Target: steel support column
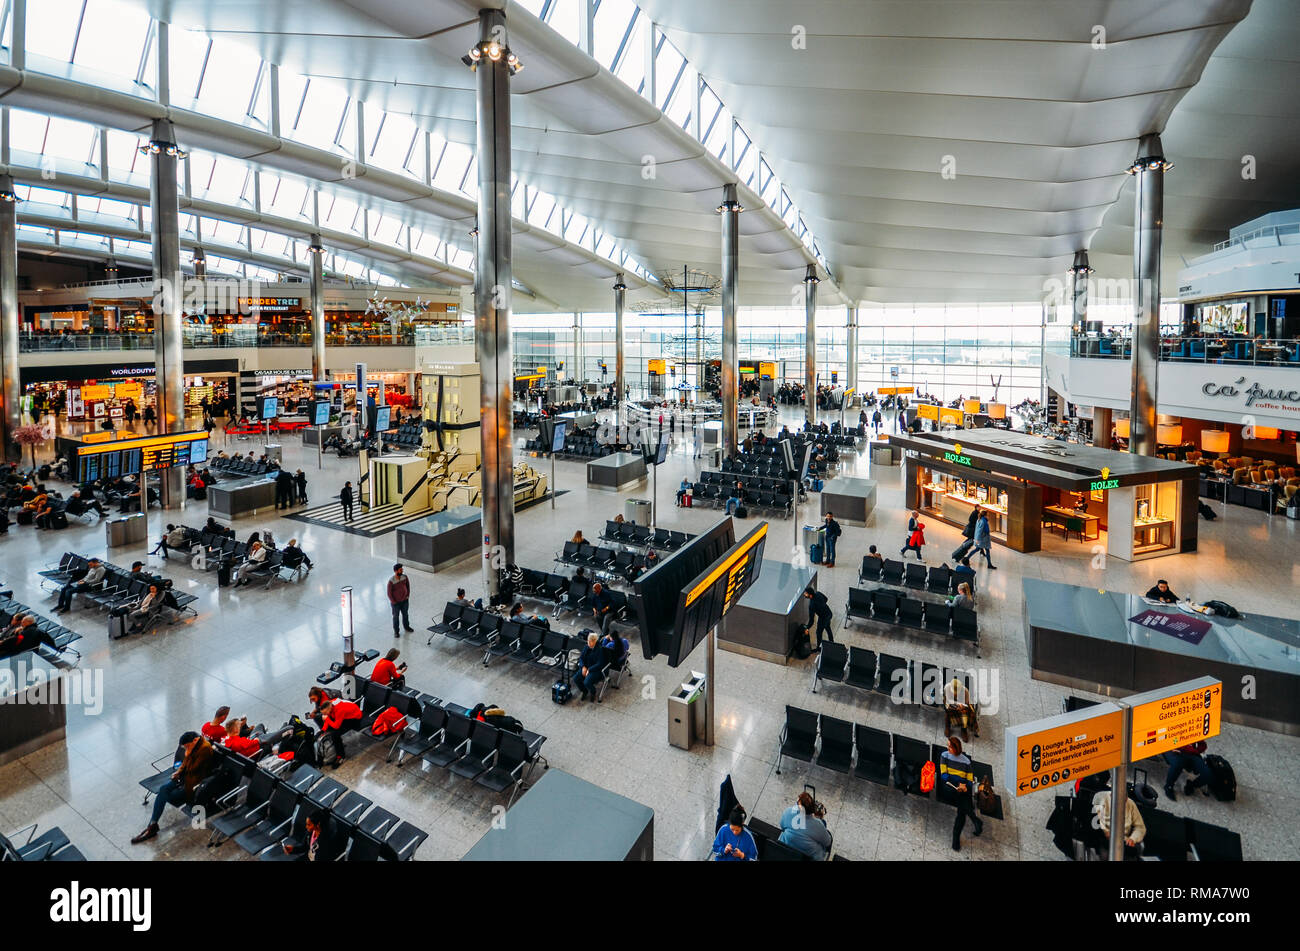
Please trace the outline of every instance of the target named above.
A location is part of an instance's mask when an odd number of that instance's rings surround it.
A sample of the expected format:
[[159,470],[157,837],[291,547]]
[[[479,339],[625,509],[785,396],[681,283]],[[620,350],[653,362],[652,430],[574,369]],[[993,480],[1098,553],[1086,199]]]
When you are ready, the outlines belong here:
[[847,349],[846,360],[846,388],[852,388],[856,394],[858,383],[858,333],[857,308],[849,305],[846,309],[846,345]]
[[1171,166],[1164,158],[1160,137],[1153,133],[1141,137],[1137,159],[1127,171],[1136,176],[1134,247],[1134,316],[1132,336],[1130,436],[1129,452],[1153,457],[1157,449],[1157,379],[1160,348],[1159,320],[1161,284],[1161,252],[1163,217],[1163,195],[1164,173]]
[[323,271],[323,259],[325,251],[319,234],[314,234],[308,249],[310,264],[311,323],[310,328],[312,372],[314,381],[324,381],[328,379],[328,371],[325,352],[326,330],[324,310]]
[[1069,271],[1071,282],[1071,294],[1072,308],[1071,319],[1072,333],[1085,333],[1088,316],[1088,277],[1093,271],[1089,264],[1088,253],[1085,249],[1075,253],[1073,264]]
[[623,417],[622,406],[625,396],[625,331],[624,314],[626,286],[623,279],[623,273],[619,272],[613,285],[616,345],[615,362],[615,404],[616,420],[621,421]]
[[21,424],[21,393],[19,371],[19,308],[17,294],[16,198],[11,176],[0,177],[0,368],[2,372],[2,386],[0,399],[3,403],[3,418],[0,424],[0,459],[12,460],[21,458],[21,447],[12,442],[14,432]]
[[816,265],[809,264],[803,282],[805,286],[805,343],[804,376],[806,417],[810,425],[817,422],[816,386],[816,303],[818,279],[816,273]]
[[738,215],[743,209],[738,200],[735,184],[724,185],[723,199],[717,210],[722,217],[721,229],[722,295],[721,390],[722,420],[722,451],[725,458],[734,457],[737,451],[738,439],[738,352],[737,317],[738,251]]
[[[184,386],[182,309],[184,286],[180,262],[179,221],[178,162],[183,153],[177,146],[171,122],[159,119],[154,121],[151,142],[144,148],[151,157],[150,193],[154,304],[153,311],[155,344],[157,417],[160,432],[184,432]],[[162,505],[168,509],[178,508],[183,504],[182,469],[174,468],[160,472]]]
[[487,9],[479,11],[480,40],[469,54],[476,77],[476,100],[478,187],[475,286],[475,342],[481,377],[482,460],[481,487],[484,587],[489,595],[496,596],[501,588],[499,569],[514,561],[514,532],[512,374],[510,319],[512,288],[511,182],[511,136],[509,78],[519,63],[506,42],[506,20],[503,10]]

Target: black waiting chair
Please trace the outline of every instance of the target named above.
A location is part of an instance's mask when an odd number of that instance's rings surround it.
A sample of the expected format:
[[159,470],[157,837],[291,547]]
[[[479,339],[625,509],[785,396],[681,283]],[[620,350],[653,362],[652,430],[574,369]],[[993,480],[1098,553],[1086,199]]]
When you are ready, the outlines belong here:
[[853,723],[844,720],[824,715],[820,717],[821,746],[815,764],[842,773],[849,773],[852,765],[853,747]]
[[911,588],[922,589],[926,588],[928,570],[925,564],[917,562],[914,563],[908,562],[905,567],[904,585]]
[[857,760],[854,770],[854,775],[885,786],[890,782],[891,762],[890,736],[888,732],[860,724],[854,724],[854,736],[857,753]]
[[502,732],[494,756],[489,767],[477,776],[475,782],[499,794],[510,789],[510,796],[505,807],[509,809],[524,783],[527,768],[533,757],[525,738],[512,733]]
[[875,620],[887,623],[893,623],[898,615],[899,596],[891,591],[878,590],[873,593],[872,600],[873,604],[872,615]]
[[950,568],[946,566],[935,566],[930,568],[927,581],[927,590],[941,594],[948,594],[950,589],[952,573]]
[[920,775],[925,763],[930,761],[930,751],[926,744],[920,741],[899,735],[894,733],[892,738],[896,768],[895,785],[901,785],[905,792],[921,795],[929,795],[921,792],[920,785]]
[[816,693],[817,681],[822,680],[830,682],[840,682],[844,680],[848,658],[848,646],[837,642],[827,642],[823,644],[813,671],[812,692]]
[[871,592],[864,589],[850,587],[845,611],[845,620],[860,619],[868,619],[872,617],[873,607],[873,598]]
[[844,683],[865,690],[875,690],[877,659],[876,654],[868,649],[853,646],[849,648],[849,656],[847,672],[844,678]]
[[818,714],[788,705],[786,705],[786,721],[779,739],[777,774],[780,773],[781,760],[786,756],[804,762],[812,763],[817,740]]
[[880,579],[883,567],[883,560],[878,557],[874,557],[867,555],[862,558],[859,575],[859,582],[873,581],[879,581]]
[[920,600],[901,596],[898,607],[898,623],[904,627],[923,628],[924,605]]
[[925,606],[923,628],[929,632],[946,636],[950,633],[951,609],[947,604],[927,603]]
[[902,561],[891,559],[885,559],[883,563],[881,575],[881,582],[892,585],[898,585],[902,583],[905,567]]
[[902,658],[890,654],[882,653],[878,655],[879,681],[876,691],[887,696],[900,695],[906,699],[911,697],[911,687],[908,676],[909,670],[909,663]]
[[489,768],[502,731],[494,725],[476,720],[472,723],[469,744],[464,755],[451,764],[450,770],[453,774],[468,779],[475,779]]
[[979,640],[976,613],[973,609],[953,606],[951,610],[951,626],[952,634],[956,639],[969,641],[975,645],[979,657]]

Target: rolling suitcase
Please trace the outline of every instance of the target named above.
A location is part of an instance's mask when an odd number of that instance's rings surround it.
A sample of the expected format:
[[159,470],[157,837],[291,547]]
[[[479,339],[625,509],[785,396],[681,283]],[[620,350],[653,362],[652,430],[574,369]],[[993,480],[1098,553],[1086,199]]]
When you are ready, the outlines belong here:
[[1235,773],[1226,759],[1216,754],[1209,754],[1204,757],[1206,764],[1210,771],[1211,777],[1209,784],[1210,791],[1218,801],[1233,801],[1236,797],[1236,788]]
[[570,699],[572,691],[570,684],[567,679],[562,679],[555,682],[552,687],[552,698],[553,702],[559,705],[564,705]]
[[127,619],[125,614],[111,614],[108,620],[108,636],[112,639],[122,638],[126,635],[127,627]]
[[748,510],[746,506],[742,505],[738,505],[735,511],[736,518],[748,518]]
[[218,583],[219,587],[228,587],[231,583],[231,569],[229,560],[223,559],[218,566]]
[[817,543],[810,546],[809,555],[810,563],[815,564],[822,564],[822,553],[823,549],[821,543]]

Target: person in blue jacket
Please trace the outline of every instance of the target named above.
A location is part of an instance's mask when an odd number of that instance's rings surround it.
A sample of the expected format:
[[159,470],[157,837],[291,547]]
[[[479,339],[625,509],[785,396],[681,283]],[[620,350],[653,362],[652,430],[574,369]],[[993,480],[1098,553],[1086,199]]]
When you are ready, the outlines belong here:
[[736,806],[730,814],[728,823],[720,827],[713,844],[712,851],[716,861],[756,861],[758,857],[756,844],[751,833],[743,826],[747,815],[742,807]]
[[817,804],[811,794],[805,791],[800,793],[796,803],[785,810],[781,815],[780,824],[782,831],[778,841],[818,861],[825,861],[832,843],[832,838],[821,813],[817,811]]
[[974,555],[982,554],[989,569],[996,570],[996,566],[991,565],[991,535],[987,515],[982,512],[976,523],[974,537]]

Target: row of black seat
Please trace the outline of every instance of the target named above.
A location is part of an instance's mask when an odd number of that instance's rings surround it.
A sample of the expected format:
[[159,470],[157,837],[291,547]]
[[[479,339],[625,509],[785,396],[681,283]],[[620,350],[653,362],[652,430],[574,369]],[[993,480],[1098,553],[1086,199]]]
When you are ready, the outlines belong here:
[[219,456],[208,460],[207,467],[219,473],[237,476],[249,476],[264,475],[273,468],[279,469],[278,465],[273,467],[269,463],[250,459],[246,456]]
[[[219,568],[224,564],[233,570],[247,560],[251,546],[230,536],[184,526],[186,542],[190,547],[190,554],[197,556],[192,566],[205,570]],[[253,569],[249,575],[266,581],[265,587],[269,589],[276,581],[298,580],[306,570],[300,550],[293,553],[290,561],[286,561],[286,551],[265,546],[267,550],[267,556],[261,566]],[[288,570],[292,573],[286,578],[282,570]]]
[[605,527],[599,538],[603,540],[640,547],[651,547],[663,551],[674,551],[696,536],[684,532],[659,528],[652,529],[648,526],[640,525],[633,521],[622,521],[606,520]]
[[401,424],[393,431],[385,432],[383,438],[386,445],[402,449],[415,450],[421,448],[423,444],[423,429],[422,420],[416,419]]
[[[576,611],[588,606],[593,584],[591,577],[569,577],[560,574],[543,572],[535,569],[523,568],[524,580],[515,595],[554,604],[553,617],[557,617],[565,610]],[[633,614],[632,607],[627,594],[603,585],[612,602],[611,610],[616,621],[631,621]],[[643,568],[645,556],[639,556]]]
[[[908,562],[887,558],[875,558],[864,554],[859,571],[858,583],[875,582],[944,594],[955,594],[956,580],[952,569],[946,565],[929,566],[921,562]],[[972,587],[974,593],[974,582],[969,582]]]
[[[943,748],[879,729],[787,705],[785,722],[778,743],[778,775],[783,758],[790,758],[884,785],[890,784],[906,793],[931,798],[920,787],[921,772],[926,762],[934,762],[937,771]],[[978,782],[986,778],[993,782],[993,771],[990,765],[972,761],[971,770]],[[956,804],[942,782],[936,781],[934,791],[937,801]],[[1002,819],[1000,796],[994,808],[984,816]]]
[[[1137,807],[1147,831],[1142,843],[1142,856],[1163,861],[1184,862],[1190,857],[1198,861],[1243,861],[1241,835],[1235,831],[1188,817],[1178,815],[1138,802]],[[1053,820],[1058,813],[1067,815],[1071,831],[1072,847],[1082,846],[1082,857],[1087,858],[1097,855],[1104,857],[1108,854],[1109,841],[1095,824],[1091,793],[1069,796],[1056,796]],[[1055,829],[1055,821],[1049,821],[1048,828]]]
[[849,646],[835,642],[822,643],[812,675],[812,692],[816,693],[817,682],[839,683],[939,710],[944,707],[944,686],[956,678],[966,687],[968,697],[973,695],[973,684],[969,670],[945,668],[938,665],[854,646]]
[[39,824],[34,823],[15,833],[15,836],[27,832],[27,837],[20,845],[6,836],[0,835],[0,862],[67,861],[86,861],[85,856],[72,844],[64,831],[58,826],[51,827],[39,835],[35,834]]
[[80,653],[69,646],[74,642],[80,639],[81,635],[49,618],[42,616],[25,604],[8,595],[2,595],[0,599],[0,628],[7,627],[14,617],[20,614],[35,617],[34,626],[39,634],[39,642],[26,649],[32,649],[46,661],[59,667],[69,667],[73,665],[64,655],[71,654],[79,659]]
[[[786,517],[793,513],[792,499],[788,487],[780,493],[769,489],[751,488],[749,484],[745,484],[745,506],[770,514]],[[721,508],[725,508],[728,499],[735,495],[734,484],[730,485],[713,483],[695,483],[692,487],[692,504]],[[744,480],[752,480],[760,477],[740,477]]]
[[975,609],[952,606],[944,602],[908,597],[891,590],[880,588],[874,590],[851,587],[845,609],[845,621],[872,620],[911,629],[919,630],[972,643],[979,653],[979,631]]
[[[197,596],[176,590],[174,583],[168,584],[168,579],[160,575],[137,572],[100,560],[106,571],[104,579],[98,589],[82,593],[83,600],[101,610],[110,610],[133,607],[148,593],[150,585],[158,585],[164,592],[164,598],[158,609],[174,611],[173,621],[187,613],[197,617],[197,611],[191,606],[198,600]],[[89,568],[89,558],[72,552],[64,552],[57,565],[38,571],[43,587],[51,591],[56,591]]]

